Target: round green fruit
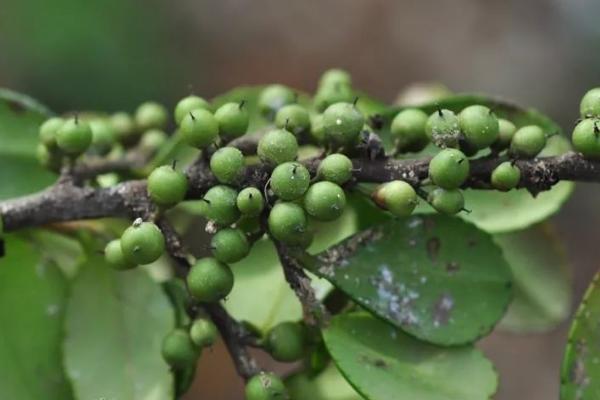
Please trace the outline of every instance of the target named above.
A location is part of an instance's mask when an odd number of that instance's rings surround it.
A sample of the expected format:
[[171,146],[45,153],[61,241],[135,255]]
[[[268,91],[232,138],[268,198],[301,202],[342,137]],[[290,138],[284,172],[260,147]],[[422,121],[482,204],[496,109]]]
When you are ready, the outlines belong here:
[[418,202],[417,194],[412,186],[405,181],[395,180],[382,185],[377,189],[373,195],[374,202],[380,206],[380,207],[389,211],[394,215],[404,217],[412,214]]
[[275,119],[275,124],[278,128],[287,130],[296,135],[300,135],[310,130],[311,124],[309,113],[306,108],[297,104],[291,104],[283,107],[277,112]]
[[247,187],[240,191],[237,197],[236,203],[239,210],[244,216],[256,216],[260,215],[264,208],[264,199],[261,191],[254,187]]
[[204,99],[198,96],[191,95],[180,100],[175,107],[174,116],[176,123],[180,125],[184,117],[192,111],[198,109],[202,109],[210,111],[210,104]]
[[246,400],[288,400],[289,396],[284,384],[280,378],[274,374],[262,372],[253,377],[246,383],[245,392],[245,396]]
[[472,105],[463,109],[459,115],[459,124],[462,132],[468,142],[477,149],[483,149],[493,144],[498,139],[499,131],[499,124],[498,119],[494,113],[487,107],[479,105]]
[[271,235],[277,240],[290,245],[299,245],[305,241],[305,234],[307,230],[307,218],[304,209],[296,203],[286,202],[281,202],[276,204],[271,210],[268,219],[268,225]]
[[505,191],[511,190],[517,186],[519,182],[521,177],[521,173],[519,168],[515,165],[508,161],[506,161],[498,165],[493,171],[491,175],[491,180],[492,186],[498,190]]
[[265,117],[270,120],[274,118],[278,110],[288,104],[296,103],[296,93],[287,87],[279,84],[274,84],[266,87],[261,93],[257,102],[260,113]]
[[183,140],[187,142],[190,146],[201,149],[206,147],[213,143],[217,139],[219,131],[218,123],[212,113],[204,109],[196,109],[189,112],[181,121],[180,130]]
[[259,141],[257,149],[257,154],[263,162],[275,165],[281,164],[285,162],[292,161],[296,159],[298,151],[298,143],[296,137],[289,131],[282,129],[268,131]]
[[351,103],[341,102],[333,104],[326,109],[323,114],[323,125],[326,139],[335,144],[340,145],[346,145],[355,143],[359,135],[363,128],[365,121],[363,114]]
[[353,101],[355,95],[350,86],[345,84],[330,84],[326,85],[321,85],[314,96],[313,103],[318,112],[322,112],[332,105],[337,103],[344,102],[348,103]]
[[123,253],[120,240],[116,239],[109,242],[106,246],[104,252],[107,263],[117,270],[127,270],[136,267],[136,264],[133,263],[126,258]]
[[323,73],[319,81],[319,86],[321,87],[343,85],[351,87],[352,83],[351,75],[347,71],[340,69],[333,68],[328,70]]
[[431,159],[429,166],[429,175],[434,184],[445,189],[455,189],[461,186],[465,181],[469,173],[469,161],[465,155],[460,150],[452,149],[443,149]]
[[150,264],[155,261],[163,254],[165,247],[165,242],[163,234],[157,226],[151,222],[143,222],[138,218],[130,227],[125,230],[120,239],[122,251],[126,259],[133,263],[140,265]]
[[214,115],[219,125],[219,134],[224,137],[233,138],[240,137],[246,133],[249,125],[249,115],[246,107],[244,107],[244,102],[240,103],[231,102],[225,104],[218,108]]
[[152,200],[158,205],[166,207],[172,206],[182,201],[185,197],[188,187],[188,183],[186,175],[183,172],[175,170],[172,166],[162,166],[153,170],[149,176],[147,182],[147,186],[148,192]]
[[109,121],[113,128],[116,135],[116,139],[121,142],[125,143],[129,143],[135,139],[137,135],[134,119],[127,113],[123,112],[119,112],[112,115],[109,119]]
[[582,118],[600,117],[600,88],[593,88],[587,92],[583,97],[580,104],[580,114]]
[[112,148],[116,140],[116,133],[113,127],[108,120],[101,119],[97,119],[90,122],[90,126],[92,131],[92,147],[100,154],[104,155],[108,153]]
[[312,140],[317,143],[323,143],[325,140],[325,135],[323,121],[323,114],[311,114],[311,125],[310,136]]
[[322,160],[318,168],[317,174],[321,179],[341,185],[349,181],[352,177],[353,163],[346,155],[336,153],[329,155]]
[[461,134],[460,129],[459,120],[455,113],[446,109],[441,109],[430,115],[426,123],[425,128],[426,135],[433,143],[439,147],[457,147]]
[[516,126],[511,122],[505,119],[498,119],[499,127],[499,132],[498,137],[496,141],[492,146],[494,148],[498,150],[502,150],[508,148],[516,131]]
[[233,274],[229,266],[213,258],[202,258],[196,262],[189,272],[187,278],[187,285],[190,292],[199,302],[216,302],[226,297],[230,292],[233,286],[234,280]]
[[140,142],[140,146],[145,150],[149,150],[150,151],[155,152],[161,148],[166,142],[168,138],[165,132],[157,129],[152,129],[145,132],[142,137]]
[[288,201],[300,198],[308,189],[310,182],[310,175],[308,170],[301,164],[297,162],[287,162],[277,166],[271,174],[270,183],[271,188],[276,196],[283,200],[287,200]]
[[396,115],[392,121],[390,129],[391,137],[395,142],[397,150],[404,152],[417,152],[426,147],[429,142],[429,138],[425,131],[425,126],[429,117],[424,112],[418,109],[405,109]]
[[456,214],[464,209],[464,198],[461,191],[458,189],[452,189],[448,190],[441,188],[437,188],[428,194],[428,201],[433,208],[440,213],[450,215]]
[[530,125],[522,127],[516,131],[511,141],[510,152],[515,156],[521,158],[532,158],[539,154],[542,151],[546,144],[546,137],[543,130],[538,126]]
[[245,166],[244,156],[240,150],[234,147],[223,147],[216,151],[212,156],[210,160],[210,167],[211,171],[215,176],[219,182],[227,184],[233,184],[237,183],[243,174]]
[[600,121],[593,119],[583,119],[575,127],[572,134],[572,142],[575,150],[581,153],[587,158],[600,158]]
[[211,239],[211,247],[213,255],[217,260],[226,263],[234,263],[241,260],[248,255],[250,248],[249,243],[245,235],[241,230],[232,228],[226,228],[218,231]]
[[222,185],[217,185],[208,190],[203,198],[205,206],[204,215],[209,219],[221,226],[226,226],[230,225],[238,220],[240,216],[240,212],[237,207],[237,202],[238,192],[234,189],[230,187]]
[[310,186],[304,198],[304,206],[308,214],[318,220],[325,221],[332,221],[340,217],[344,210],[346,205],[346,197],[342,188],[336,184],[328,181],[321,181]]
[[162,345],[162,355],[166,362],[173,367],[178,368],[184,368],[192,365],[196,362],[199,355],[199,351],[192,341],[188,332],[182,329],[175,329],[168,334],[163,340]]
[[165,107],[155,102],[147,102],[140,105],[136,111],[134,117],[136,125],[142,132],[153,128],[162,129],[166,127],[168,120],[168,113]]
[[56,141],[58,146],[64,153],[75,156],[83,153],[88,149],[92,142],[93,133],[90,126],[87,122],[83,121],[76,117],[65,122],[56,132]]
[[218,331],[214,323],[207,319],[201,318],[195,320],[190,328],[190,335],[191,339],[196,346],[203,348],[212,346],[215,342],[218,336]]
[[56,134],[59,128],[65,123],[64,119],[57,117],[52,117],[47,120],[40,126],[39,131],[39,136],[41,143],[45,145],[48,148],[52,148],[56,146]]
[[304,356],[306,347],[306,337],[304,329],[301,324],[294,322],[283,322],[272,328],[267,335],[265,344],[268,351],[275,360],[285,362],[291,362],[299,360]]

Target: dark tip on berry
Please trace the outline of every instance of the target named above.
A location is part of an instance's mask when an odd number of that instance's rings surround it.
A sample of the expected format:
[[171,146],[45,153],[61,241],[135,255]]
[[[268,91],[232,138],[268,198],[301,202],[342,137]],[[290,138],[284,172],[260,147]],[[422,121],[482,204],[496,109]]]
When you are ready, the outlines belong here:
[[359,100],[359,96],[356,96],[353,101],[353,103],[352,103],[354,107],[356,107]]
[[239,104],[239,110],[243,110],[242,109],[245,105],[246,104],[246,100],[244,98]]
[[594,123],[594,133],[597,139],[598,135],[599,137],[600,131],[600,127],[599,129],[598,124],[596,120]]
[[252,199],[253,198],[253,194],[251,193],[249,193],[248,196],[249,199]]
[[439,117],[443,118],[444,116],[444,115],[441,108],[437,102],[436,104],[436,109]]
[[583,119],[584,118],[577,118],[574,123],[575,126],[579,124]]
[[192,112],[191,110],[189,113],[190,117],[191,115],[192,120],[196,121],[195,120],[195,117]]
[[210,205],[211,204],[210,200],[209,200],[205,198],[200,199]]
[[177,164],[177,160],[175,158],[172,162],[171,167],[174,171],[175,169]]
[[289,120],[289,118],[286,118],[285,124],[284,127],[285,130],[288,130]]
[[297,169],[297,167],[299,166],[295,165],[294,164],[292,171],[292,172],[295,176]]
[[467,212],[465,213],[469,214],[473,211],[468,209],[467,209],[463,207],[461,210],[462,211]]
[[465,158],[460,158],[462,159],[459,159],[457,163],[460,165],[461,164],[465,161]]

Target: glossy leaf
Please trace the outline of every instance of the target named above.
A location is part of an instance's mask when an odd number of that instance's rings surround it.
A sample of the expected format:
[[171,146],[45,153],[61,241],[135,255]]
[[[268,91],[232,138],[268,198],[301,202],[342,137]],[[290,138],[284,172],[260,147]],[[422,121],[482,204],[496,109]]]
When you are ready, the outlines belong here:
[[66,317],[64,355],[66,370],[78,399],[160,400],[172,398],[174,388],[173,379],[168,366],[161,357],[161,343],[164,337],[174,326],[175,319],[172,306],[158,283],[152,281],[145,271],[139,269],[123,272],[116,272],[108,266],[101,255],[91,254],[73,284]]
[[390,221],[358,233],[330,250],[315,257],[299,254],[306,268],[328,280],[362,306],[419,339],[441,345],[456,345],[472,342],[489,333],[502,316],[511,299],[511,277],[509,268],[499,248],[492,240],[491,236],[473,226],[458,219],[439,215],[426,215]]
[[315,376],[312,376],[305,372],[296,373],[286,380],[286,386],[290,394],[291,400],[361,400],[365,398],[357,393],[353,388],[339,372],[334,365],[330,365],[322,372]]
[[497,378],[492,364],[477,350],[470,346],[449,348],[442,348],[421,342],[401,332],[382,321],[365,314],[342,314],[334,318],[324,333],[325,342],[337,366],[353,387],[367,399],[374,400],[406,399],[431,400],[487,400],[495,393],[497,386]]
[[510,266],[513,276],[515,296],[504,318],[501,322],[500,327],[507,330],[518,332],[537,332],[551,329],[566,319],[569,314],[571,306],[571,280],[569,276],[566,254],[556,233],[550,224],[534,226],[522,231],[495,235],[494,240],[502,249],[505,257]]
[[566,349],[561,371],[561,400],[595,400],[600,398],[600,276],[598,273],[590,285],[580,305],[570,330]]
[[67,292],[67,283],[60,270],[52,262],[45,262],[30,244],[14,236],[6,237],[6,255],[0,259],[0,318],[3,322],[0,331],[0,385],[2,398],[24,400],[67,400],[72,398],[70,386],[63,372],[61,344],[63,337],[62,324],[63,324]]

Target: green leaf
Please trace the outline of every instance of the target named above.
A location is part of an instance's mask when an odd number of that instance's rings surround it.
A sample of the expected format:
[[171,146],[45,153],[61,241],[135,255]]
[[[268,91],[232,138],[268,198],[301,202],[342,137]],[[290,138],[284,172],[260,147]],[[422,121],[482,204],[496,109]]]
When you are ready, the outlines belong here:
[[570,329],[566,350],[561,369],[561,383],[560,400],[597,400],[600,396],[600,278],[600,274],[597,274],[590,285],[580,305]]
[[101,255],[90,253],[73,285],[66,316],[66,336],[64,350],[66,369],[78,399],[160,400],[173,398],[174,384],[169,368],[161,356],[161,341],[174,326],[175,319],[172,306],[158,283],[154,282],[145,271],[139,269],[123,272],[116,272],[108,266]]
[[472,342],[489,333],[505,312],[511,298],[511,274],[499,248],[488,234],[459,219],[440,215],[426,215],[390,221],[354,235],[339,245],[315,257],[298,254],[307,269],[328,280],[362,306],[419,339],[441,345],[457,345]]
[[406,399],[425,400],[487,400],[495,393],[497,386],[497,378],[492,363],[484,357],[482,353],[470,346],[451,348],[442,348],[421,342],[406,335],[385,323],[366,314],[343,314],[334,318],[329,326],[324,332],[324,340],[337,366],[353,387],[367,399],[374,400]]
[[52,183],[55,178],[52,174],[40,166],[36,158],[36,149],[38,142],[38,127],[49,115],[49,111],[43,106],[26,96],[4,89],[0,89],[0,149],[0,182],[10,182],[10,184],[4,184],[0,186],[0,200],[10,198],[40,190]]
[[544,224],[535,226],[522,231],[495,235],[494,240],[502,249],[505,257],[510,266],[513,275],[515,297],[499,327],[510,331],[521,332],[536,332],[545,331],[553,328],[568,317],[571,306],[571,280],[569,276],[568,263],[564,249],[551,224]]
[[31,245],[15,236],[5,237],[6,255],[0,259],[0,318],[3,322],[0,331],[0,386],[3,398],[23,400],[67,400],[72,398],[70,388],[63,371],[61,345],[63,334],[62,328],[67,292],[67,283],[61,272],[54,264],[44,261]]
[[30,232],[31,239],[35,244],[36,248],[40,251],[43,256],[57,264],[61,269],[65,276],[71,279],[75,277],[81,264],[85,259],[85,252],[79,241],[72,237],[53,231],[45,229],[35,229]]
[[363,400],[364,398],[355,391],[352,387],[340,373],[334,365],[331,365],[315,377],[305,372],[300,372],[293,375],[286,380],[286,385],[292,400]]

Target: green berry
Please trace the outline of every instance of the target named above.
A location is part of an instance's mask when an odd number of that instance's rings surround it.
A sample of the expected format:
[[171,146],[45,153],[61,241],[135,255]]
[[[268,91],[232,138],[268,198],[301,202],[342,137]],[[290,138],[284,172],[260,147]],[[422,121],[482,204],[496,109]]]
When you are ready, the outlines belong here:
[[323,73],[319,81],[319,87],[342,85],[351,86],[352,82],[351,76],[347,71],[340,69],[334,69],[336,68],[328,70]]
[[143,222],[138,218],[130,227],[125,230],[120,239],[122,251],[126,259],[136,264],[141,265],[149,264],[157,260],[163,254],[165,246],[164,236],[158,227],[153,222]]
[[182,329],[175,329],[168,334],[163,340],[162,345],[162,355],[166,362],[173,367],[178,368],[184,368],[193,365],[196,361],[199,355],[199,350],[192,341],[188,332]]
[[290,398],[282,380],[274,374],[262,372],[253,377],[246,383],[245,392],[245,396],[246,400],[286,400]]
[[421,150],[429,144],[429,139],[425,131],[425,126],[429,117],[424,112],[418,109],[405,109],[396,115],[391,124],[390,131],[392,139],[395,140],[396,148],[401,151],[416,152]]
[[131,262],[124,256],[121,245],[121,242],[118,238],[109,242],[106,246],[104,252],[107,263],[117,270],[125,270],[133,268],[137,265]]
[[341,185],[345,183],[351,179],[353,167],[352,162],[348,157],[342,154],[336,154],[338,153],[329,155],[323,159],[319,165],[317,174],[321,179]]
[[487,107],[479,105],[472,105],[463,109],[459,115],[459,124],[462,132],[468,142],[477,149],[483,149],[490,146],[497,140],[499,133],[499,124],[498,119],[494,113]]
[[277,112],[275,119],[275,124],[278,128],[287,130],[296,135],[300,135],[310,130],[311,124],[309,113],[306,108],[297,104],[291,104],[283,107]]
[[244,233],[240,229],[226,228],[218,231],[212,238],[211,243],[211,247],[213,255],[217,260],[226,263],[234,263],[241,260],[248,255],[250,248],[249,243]]
[[338,145],[347,145],[356,142],[365,122],[365,119],[361,112],[351,103],[340,102],[332,105],[327,108],[323,114],[323,122],[326,139]]
[[243,215],[236,223],[236,227],[241,230],[248,235],[260,234],[262,231],[261,222],[258,216]]
[[418,202],[417,195],[413,187],[405,181],[395,180],[382,185],[373,193],[373,199],[378,206],[389,211],[394,215],[402,217],[409,216],[414,210]]
[[100,154],[107,154],[112,148],[114,144],[116,139],[116,135],[115,131],[113,127],[108,120],[98,119],[90,122],[90,126],[92,131],[92,145],[95,150]]
[[587,92],[583,97],[580,104],[580,114],[582,118],[596,117],[600,117],[600,88],[593,88]]
[[196,262],[189,272],[187,278],[187,283],[189,291],[199,302],[216,302],[226,297],[230,292],[233,286],[234,280],[233,274],[229,266],[213,258],[202,258]]
[[519,168],[515,165],[508,161],[506,161],[497,166],[493,171],[491,175],[491,182],[493,187],[499,190],[503,191],[507,191],[512,189],[516,187],[520,181],[521,173]]
[[572,141],[575,150],[581,153],[588,158],[600,158],[600,122],[595,119],[583,119],[575,127],[572,134]]
[[298,152],[298,143],[296,137],[289,131],[282,129],[268,131],[259,141],[257,149],[257,154],[263,162],[276,165],[286,162],[295,160]]
[[238,194],[236,190],[230,187],[222,185],[217,185],[207,191],[204,197],[205,211],[205,215],[208,219],[212,220],[221,226],[226,226],[230,225],[238,220],[240,216],[240,213],[237,207],[237,198]]
[[268,225],[271,235],[277,240],[290,245],[298,245],[305,242],[304,234],[307,230],[307,218],[304,209],[296,203],[286,202],[281,202],[276,204],[270,211],[268,219]]
[[301,324],[294,322],[283,322],[273,327],[266,336],[266,348],[273,358],[278,361],[287,362],[292,362],[301,359],[305,353],[306,343],[306,337],[304,329]]
[[425,126],[425,131],[428,137],[433,143],[439,147],[457,147],[460,136],[461,135],[458,117],[452,111],[445,109],[441,109],[430,115]]
[[464,209],[464,198],[461,191],[458,189],[452,189],[448,190],[441,188],[437,188],[428,194],[428,201],[435,210],[442,214],[453,215]]
[[231,138],[239,137],[245,134],[249,125],[249,115],[246,107],[244,107],[244,102],[240,103],[231,102],[225,104],[218,108],[214,115],[219,125],[219,132],[221,136]]
[[354,93],[349,85],[341,84],[329,84],[320,86],[317,91],[313,100],[315,108],[318,112],[322,112],[332,105],[341,102],[352,102],[355,97]]
[[212,346],[215,342],[218,336],[218,331],[214,323],[207,319],[201,318],[195,320],[190,328],[190,335],[191,339],[195,345],[201,348],[208,347]]
[[273,84],[264,88],[259,97],[257,102],[258,108],[261,114],[268,119],[272,120],[279,109],[288,104],[296,103],[296,95],[294,91],[285,86],[278,84]]
[[83,121],[76,117],[65,122],[56,132],[56,141],[59,148],[67,154],[75,156],[84,153],[90,145],[92,141],[92,131],[90,126],[87,122]]
[[36,156],[40,164],[44,167],[52,171],[58,172],[62,165],[62,156],[60,152],[55,149],[49,150],[43,143],[39,143],[36,149]]
[[215,176],[219,182],[227,184],[236,184],[242,176],[244,171],[245,165],[244,157],[242,153],[239,149],[232,147],[223,147],[216,151],[212,156],[210,160],[210,167],[211,171]]
[[256,216],[260,215],[264,208],[264,201],[262,193],[257,188],[253,187],[247,187],[240,191],[237,197],[236,203],[238,208],[243,215],[248,216]]
[[308,214],[318,220],[327,221],[331,221],[337,219],[343,212],[346,205],[346,197],[342,188],[336,184],[328,181],[321,181],[310,186],[304,198],[304,206]]
[[180,100],[175,107],[174,116],[176,123],[180,125],[184,117],[194,110],[199,109],[204,109],[210,111],[210,104],[204,99],[198,96],[191,95]]
[[143,149],[152,151],[156,151],[162,147],[166,142],[168,138],[165,132],[157,129],[152,129],[145,132],[141,138],[140,145]]
[[158,205],[167,207],[172,206],[182,201],[185,197],[188,187],[187,178],[183,172],[175,170],[172,166],[162,166],[153,170],[149,176],[147,182],[147,186],[148,192],[152,200]]
[[445,189],[455,189],[461,186],[465,181],[469,173],[469,161],[465,155],[460,150],[452,149],[442,149],[437,155],[433,157],[429,164],[429,175],[434,184]]
[[546,144],[546,137],[542,129],[539,126],[531,125],[522,127],[516,131],[511,141],[510,150],[511,154],[521,158],[533,158],[542,151]]
[[496,142],[491,146],[496,149],[501,150],[505,149],[509,147],[515,132],[516,132],[516,126],[511,122],[505,119],[498,119],[499,125],[499,133]]
[[310,175],[308,170],[301,164],[297,162],[287,162],[277,166],[273,171],[271,175],[270,182],[271,188],[276,196],[283,200],[287,200],[288,201],[297,199],[303,195],[308,189],[310,182]]
[[323,122],[323,118],[322,114],[315,114],[311,116],[311,126],[310,135],[313,141],[317,143],[321,143],[325,141],[325,134]]
[[135,122],[137,127],[142,131],[148,130],[153,128],[162,129],[166,127],[168,120],[168,113],[165,107],[160,104],[153,102],[147,102],[140,105],[136,111],[135,116]]
[[64,119],[57,117],[52,117],[44,122],[39,129],[39,136],[41,143],[45,145],[48,148],[52,148],[56,146],[56,134],[59,128],[65,123]]
[[116,135],[117,140],[121,142],[128,143],[132,141],[136,136],[135,122],[132,117],[128,114],[124,112],[119,112],[112,115],[109,120],[113,128]]
[[204,109],[196,109],[191,111],[181,120],[180,131],[183,138],[190,146],[201,149],[213,143],[217,139],[219,130],[218,122],[215,118],[212,113]]

